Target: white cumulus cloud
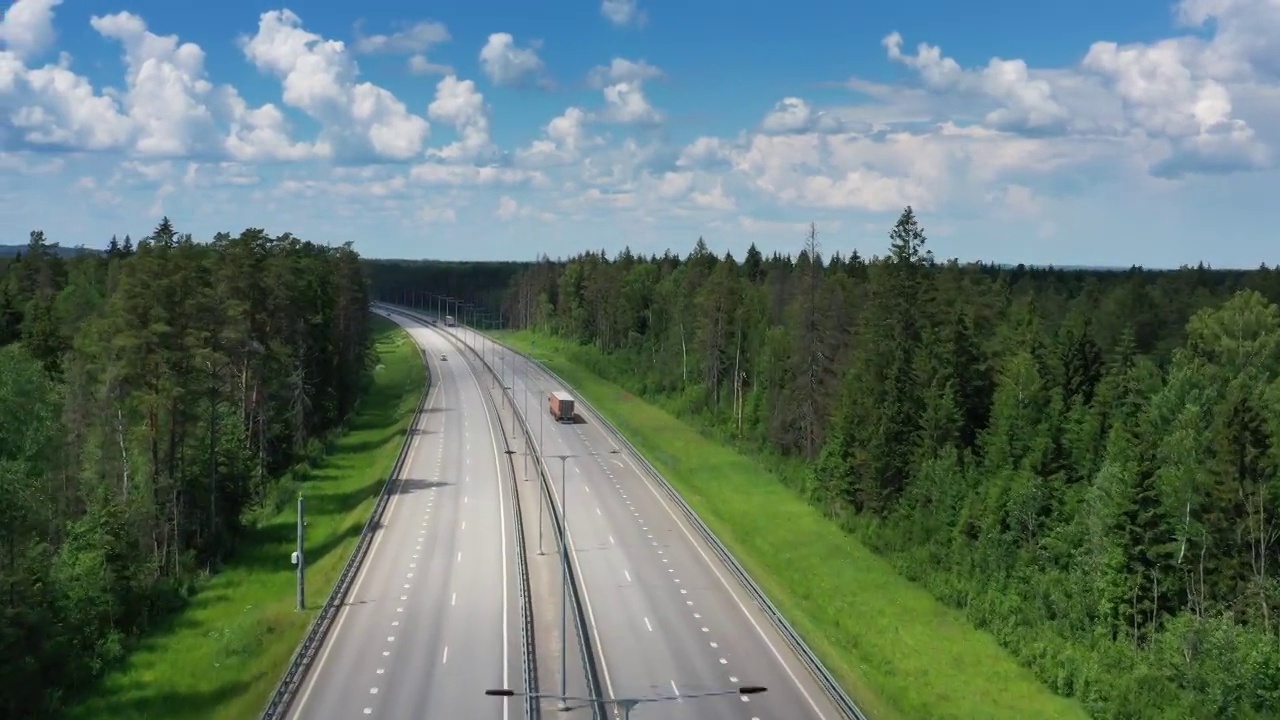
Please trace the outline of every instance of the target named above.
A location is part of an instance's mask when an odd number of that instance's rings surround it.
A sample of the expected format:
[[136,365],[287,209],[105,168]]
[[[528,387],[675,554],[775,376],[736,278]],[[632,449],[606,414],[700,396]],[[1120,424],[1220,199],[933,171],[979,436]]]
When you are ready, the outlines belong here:
[[479,60],[483,71],[495,84],[509,86],[520,85],[531,81],[546,85],[548,81],[546,77],[544,62],[538,57],[536,44],[526,48],[517,47],[513,35],[505,32],[498,32],[490,35],[479,53]]

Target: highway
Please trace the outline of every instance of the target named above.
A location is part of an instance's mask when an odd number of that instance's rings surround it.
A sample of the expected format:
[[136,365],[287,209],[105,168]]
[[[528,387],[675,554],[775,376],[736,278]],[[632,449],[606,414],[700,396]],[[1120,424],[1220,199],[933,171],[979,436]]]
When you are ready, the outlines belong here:
[[[664,718],[672,720],[837,720],[842,717],[777,631],[656,484],[634,462],[595,418],[578,405],[579,423],[558,425],[548,414],[547,393],[561,388],[546,372],[496,345],[480,342],[493,367],[505,370],[506,384],[512,387],[516,406],[525,413],[554,482],[557,506],[567,509],[571,555],[576,563],[607,693],[614,698],[724,691],[743,685],[763,685],[769,689],[764,695],[711,697],[637,706],[631,715],[636,720]],[[561,453],[576,456],[564,462],[565,497],[560,497]]]
[[483,690],[500,686],[524,691],[517,559],[511,500],[506,484],[511,480],[496,417],[477,380],[481,371],[439,332],[401,315],[380,313],[403,326],[427,354],[434,382],[425,412],[414,422],[411,448],[384,517],[350,593],[287,716],[296,720],[463,718],[523,718],[521,701],[486,697]]

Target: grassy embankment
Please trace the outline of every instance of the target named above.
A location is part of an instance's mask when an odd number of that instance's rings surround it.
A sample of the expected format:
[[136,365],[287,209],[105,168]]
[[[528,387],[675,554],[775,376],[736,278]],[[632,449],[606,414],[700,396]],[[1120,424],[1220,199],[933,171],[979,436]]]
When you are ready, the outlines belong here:
[[420,354],[409,336],[388,320],[374,317],[380,366],[347,431],[335,438],[330,452],[309,474],[303,488],[307,503],[308,572],[307,577],[308,612],[295,612],[295,574],[289,560],[295,543],[296,505],[291,506],[249,533],[242,551],[194,597],[191,605],[145,639],[122,668],[110,674],[90,698],[68,713],[68,720],[188,720],[243,720],[258,716],[317,611],[332,589],[357,540],[399,452],[426,378]]
[[899,576],[890,565],[826,519],[755,460],[706,437],[695,428],[585,368],[604,364],[597,351],[536,333],[494,333],[544,363],[611,420],[666,477],[729,548],[865,711],[877,720],[1063,720],[1089,717],[1077,703],[1054,695],[988,635],[973,628],[960,613],[934,600],[928,592]]

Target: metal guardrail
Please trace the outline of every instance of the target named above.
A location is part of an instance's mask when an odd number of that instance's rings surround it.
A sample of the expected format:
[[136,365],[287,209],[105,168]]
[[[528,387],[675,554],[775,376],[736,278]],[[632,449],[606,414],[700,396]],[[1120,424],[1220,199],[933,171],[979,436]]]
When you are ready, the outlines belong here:
[[[851,720],[869,720],[869,718],[844,690],[817,656],[737,560],[671,484],[605,416],[579,394],[574,399],[595,417],[680,509],[694,528],[769,618],[826,693],[844,715]],[[569,383],[537,360],[488,336],[490,341],[536,365],[562,386],[572,388]]]
[[[510,496],[513,501],[517,554],[517,569],[519,581],[524,677],[526,693],[535,693],[538,688],[536,653],[532,608],[532,601],[527,562],[522,513],[519,497],[518,483],[512,482],[510,486]],[[541,720],[541,706],[532,695],[524,695],[525,717],[529,720]],[[511,450],[500,412],[492,396],[487,395],[490,405],[494,407],[505,448]],[[470,349],[468,345],[449,332],[440,333],[454,344]],[[396,309],[390,312],[414,319],[421,319],[414,314]],[[513,479],[516,475],[513,456],[508,453],[507,458]],[[492,372],[492,368],[485,364],[486,369]]]
[[[580,593],[579,581],[571,563],[567,568],[579,648],[583,661],[589,696],[603,699],[604,693],[596,666],[595,651],[590,639],[590,632]],[[556,511],[555,503],[549,500],[554,496],[550,472],[541,454],[541,449],[532,441],[533,433],[523,412],[513,412],[519,423],[527,441],[526,446],[534,457],[541,484],[540,491],[547,495],[548,514],[552,521],[555,534],[562,544],[568,542],[560,513]],[[503,380],[481,353],[454,333],[445,331],[445,335],[471,352],[501,384]],[[424,320],[424,315],[402,309],[389,303],[381,303],[399,314]],[[593,703],[593,720],[606,720],[606,712],[601,703]],[[514,396],[501,385],[504,393],[513,408],[517,407]]]
[[370,547],[373,535],[382,519],[394,485],[402,470],[412,443],[413,427],[421,416],[434,385],[426,355],[423,351],[423,362],[426,375],[426,382],[401,448],[390,473],[385,481],[374,508],[362,531],[356,547],[348,559],[334,587],[304,637],[261,715],[259,720],[279,720],[285,716],[325,639],[334,619],[343,605]]

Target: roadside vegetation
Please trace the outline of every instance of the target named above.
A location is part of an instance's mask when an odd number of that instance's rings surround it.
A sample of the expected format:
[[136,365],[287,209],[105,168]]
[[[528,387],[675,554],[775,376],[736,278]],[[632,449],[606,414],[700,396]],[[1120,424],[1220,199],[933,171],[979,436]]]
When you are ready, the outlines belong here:
[[[171,717],[207,711],[264,681],[251,673],[227,683],[201,685],[242,655],[275,653],[296,619],[255,617],[270,591],[246,599],[229,595],[235,576],[211,585],[228,561],[274,573],[289,567],[280,513],[316,475],[315,469],[374,379],[367,286],[358,255],[348,246],[332,248],[252,230],[200,244],[178,232],[166,218],[138,244],[112,239],[105,252],[63,253],[36,230],[21,253],[0,259],[0,498],[0,719],[55,718],[100,688],[100,681],[138,651],[110,708],[82,717]],[[191,633],[203,621],[212,634],[200,642]],[[322,573],[333,548],[318,546]],[[226,603],[239,604],[240,616],[227,615]]]
[[421,356],[409,335],[392,322],[374,316],[377,362],[371,382],[346,430],[332,442],[326,455],[311,467],[298,469],[282,486],[282,494],[303,491],[307,502],[307,612],[295,611],[296,576],[288,559],[295,546],[296,506],[292,504],[246,534],[241,551],[196,594],[190,605],[148,636],[120,670],[110,674],[89,700],[67,715],[69,720],[165,718],[175,720],[243,720],[260,714],[309,625],[336,582],[357,541],[398,454],[423,389],[425,374]]
[[[682,455],[694,441],[672,429],[675,442],[602,386],[584,388],[642,439],[722,531],[741,547],[819,645],[847,643],[844,674],[908,717],[944,717],[964,697],[1026,697],[1023,717],[1052,716],[1012,671],[988,671],[984,635],[915,631],[950,616],[915,605],[914,595],[877,573],[861,549],[863,545],[991,636],[1051,690],[1077,700],[1095,718],[1272,718],[1280,698],[1280,589],[1276,513],[1280,498],[1280,276],[1276,270],[1055,270],[935,261],[909,207],[891,231],[885,258],[824,253],[814,230],[796,256],[717,256],[700,240],[688,257],[584,254],[559,263],[544,259],[516,279],[502,314],[565,360],[615,383],[751,457],[748,464],[707,447]],[[767,466],[817,514],[784,516],[782,494],[754,465]],[[819,514],[862,544],[814,541]]]
[[614,423],[667,478],[729,548],[869,715],[877,720],[896,720],[909,718],[1019,720],[1027,718],[1072,719],[1088,717],[1079,706],[1050,692],[987,634],[974,630],[960,612],[945,607],[823,516],[759,461],[700,433],[698,429],[588,370],[609,361],[596,350],[532,331],[494,334],[553,369]]

